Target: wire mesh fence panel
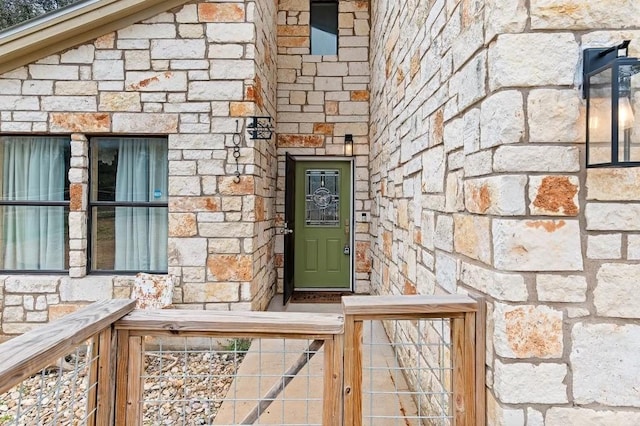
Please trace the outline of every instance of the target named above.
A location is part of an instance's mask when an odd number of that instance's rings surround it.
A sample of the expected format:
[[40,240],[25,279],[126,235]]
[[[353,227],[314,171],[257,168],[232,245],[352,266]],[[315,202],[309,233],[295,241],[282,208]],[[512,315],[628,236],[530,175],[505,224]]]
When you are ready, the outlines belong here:
[[30,426],[35,425],[83,425],[89,423],[96,414],[95,396],[97,391],[97,383],[96,379],[98,359],[98,355],[93,349],[93,341],[88,341],[84,344],[79,346],[72,352],[54,362],[49,366],[18,384],[8,391],[0,395],[0,426],[16,425]]
[[184,337],[169,341],[155,340],[145,345],[142,408],[144,425],[219,425],[252,424],[306,425],[322,424],[323,362],[322,341],[291,339],[244,338],[240,339],[196,338]]
[[447,318],[435,320],[398,320],[364,321],[363,344],[362,348],[363,360],[363,425],[411,425],[448,426],[453,424],[452,405],[452,367],[450,322]]

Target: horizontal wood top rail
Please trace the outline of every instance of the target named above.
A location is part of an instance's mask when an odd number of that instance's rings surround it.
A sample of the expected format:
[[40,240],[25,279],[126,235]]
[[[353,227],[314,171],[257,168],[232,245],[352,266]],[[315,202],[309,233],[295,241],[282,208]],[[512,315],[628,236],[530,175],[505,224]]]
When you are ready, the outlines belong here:
[[94,303],[58,320],[45,325],[12,339],[0,345],[0,395],[26,378],[34,374],[59,358],[68,354],[85,341],[134,309],[136,301],[116,299]]
[[343,312],[347,315],[353,315],[365,317],[384,317],[389,318],[395,315],[406,317],[412,315],[418,316],[423,315],[446,317],[454,317],[466,312],[477,312],[477,301],[467,296],[454,294],[441,296],[406,295],[390,296],[346,296],[342,298]]
[[277,331],[263,332],[246,332],[198,331],[178,331],[137,329],[133,330],[127,329],[119,329],[128,332],[129,336],[146,337],[199,338],[232,339],[239,338],[256,339],[260,338],[269,339],[315,340],[330,340],[336,335],[342,334],[340,333],[288,333],[281,330]]
[[331,335],[343,333],[343,316],[334,314],[321,314],[278,312],[259,312],[255,311],[237,312],[224,312],[181,310],[153,310],[145,311],[137,310],[119,320],[114,326],[118,329],[137,330],[151,333],[155,331],[180,333],[178,332],[235,333],[246,335],[253,334],[281,336],[294,335]]

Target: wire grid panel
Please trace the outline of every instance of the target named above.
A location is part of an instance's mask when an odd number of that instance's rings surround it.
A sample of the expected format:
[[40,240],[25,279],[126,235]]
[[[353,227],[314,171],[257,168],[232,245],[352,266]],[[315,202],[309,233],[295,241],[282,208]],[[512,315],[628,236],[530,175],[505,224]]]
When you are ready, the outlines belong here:
[[322,424],[323,352],[316,342],[307,340],[254,338],[246,339],[187,338],[167,344],[160,341],[153,347],[146,345],[144,363],[142,408],[144,425],[224,425],[247,424],[318,425]]
[[453,424],[452,405],[452,366],[450,320],[445,318],[435,320],[400,320],[364,321],[363,342],[362,348],[363,358],[363,424],[386,426],[391,425],[421,425],[448,426]]
[[[92,341],[88,341],[77,347],[73,352],[61,358],[44,369],[23,381],[5,393],[0,395],[0,425],[4,426],[13,425],[83,425],[88,423],[90,417],[95,415],[95,404],[89,404],[90,398],[94,398],[97,391],[97,382],[95,374],[97,370],[98,356],[92,349]],[[94,373],[94,380],[92,380],[92,370]]]

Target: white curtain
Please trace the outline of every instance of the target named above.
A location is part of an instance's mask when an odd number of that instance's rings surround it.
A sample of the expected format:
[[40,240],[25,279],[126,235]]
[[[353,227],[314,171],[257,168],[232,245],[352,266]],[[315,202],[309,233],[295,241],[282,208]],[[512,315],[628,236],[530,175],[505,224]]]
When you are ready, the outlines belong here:
[[[167,244],[168,228],[166,207],[116,207],[115,216],[116,225],[115,270],[165,271],[167,267]],[[143,202],[167,200],[168,168],[166,140],[138,138],[134,139],[120,139],[116,177],[116,201]]]
[[[42,137],[4,137],[2,141],[2,200],[57,201],[64,201],[65,173],[64,148],[68,141],[60,138]],[[3,269],[32,270],[64,270],[65,239],[64,226],[64,206],[3,206],[2,211]]]

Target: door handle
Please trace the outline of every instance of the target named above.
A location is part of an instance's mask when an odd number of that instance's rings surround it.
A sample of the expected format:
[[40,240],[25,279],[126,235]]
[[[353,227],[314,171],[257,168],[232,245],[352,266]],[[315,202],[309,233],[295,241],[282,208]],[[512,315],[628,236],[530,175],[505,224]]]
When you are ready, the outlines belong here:
[[288,223],[286,221],[284,224],[284,227],[280,229],[280,233],[284,235],[288,235],[293,233],[294,231],[293,229],[289,229],[288,227]]

